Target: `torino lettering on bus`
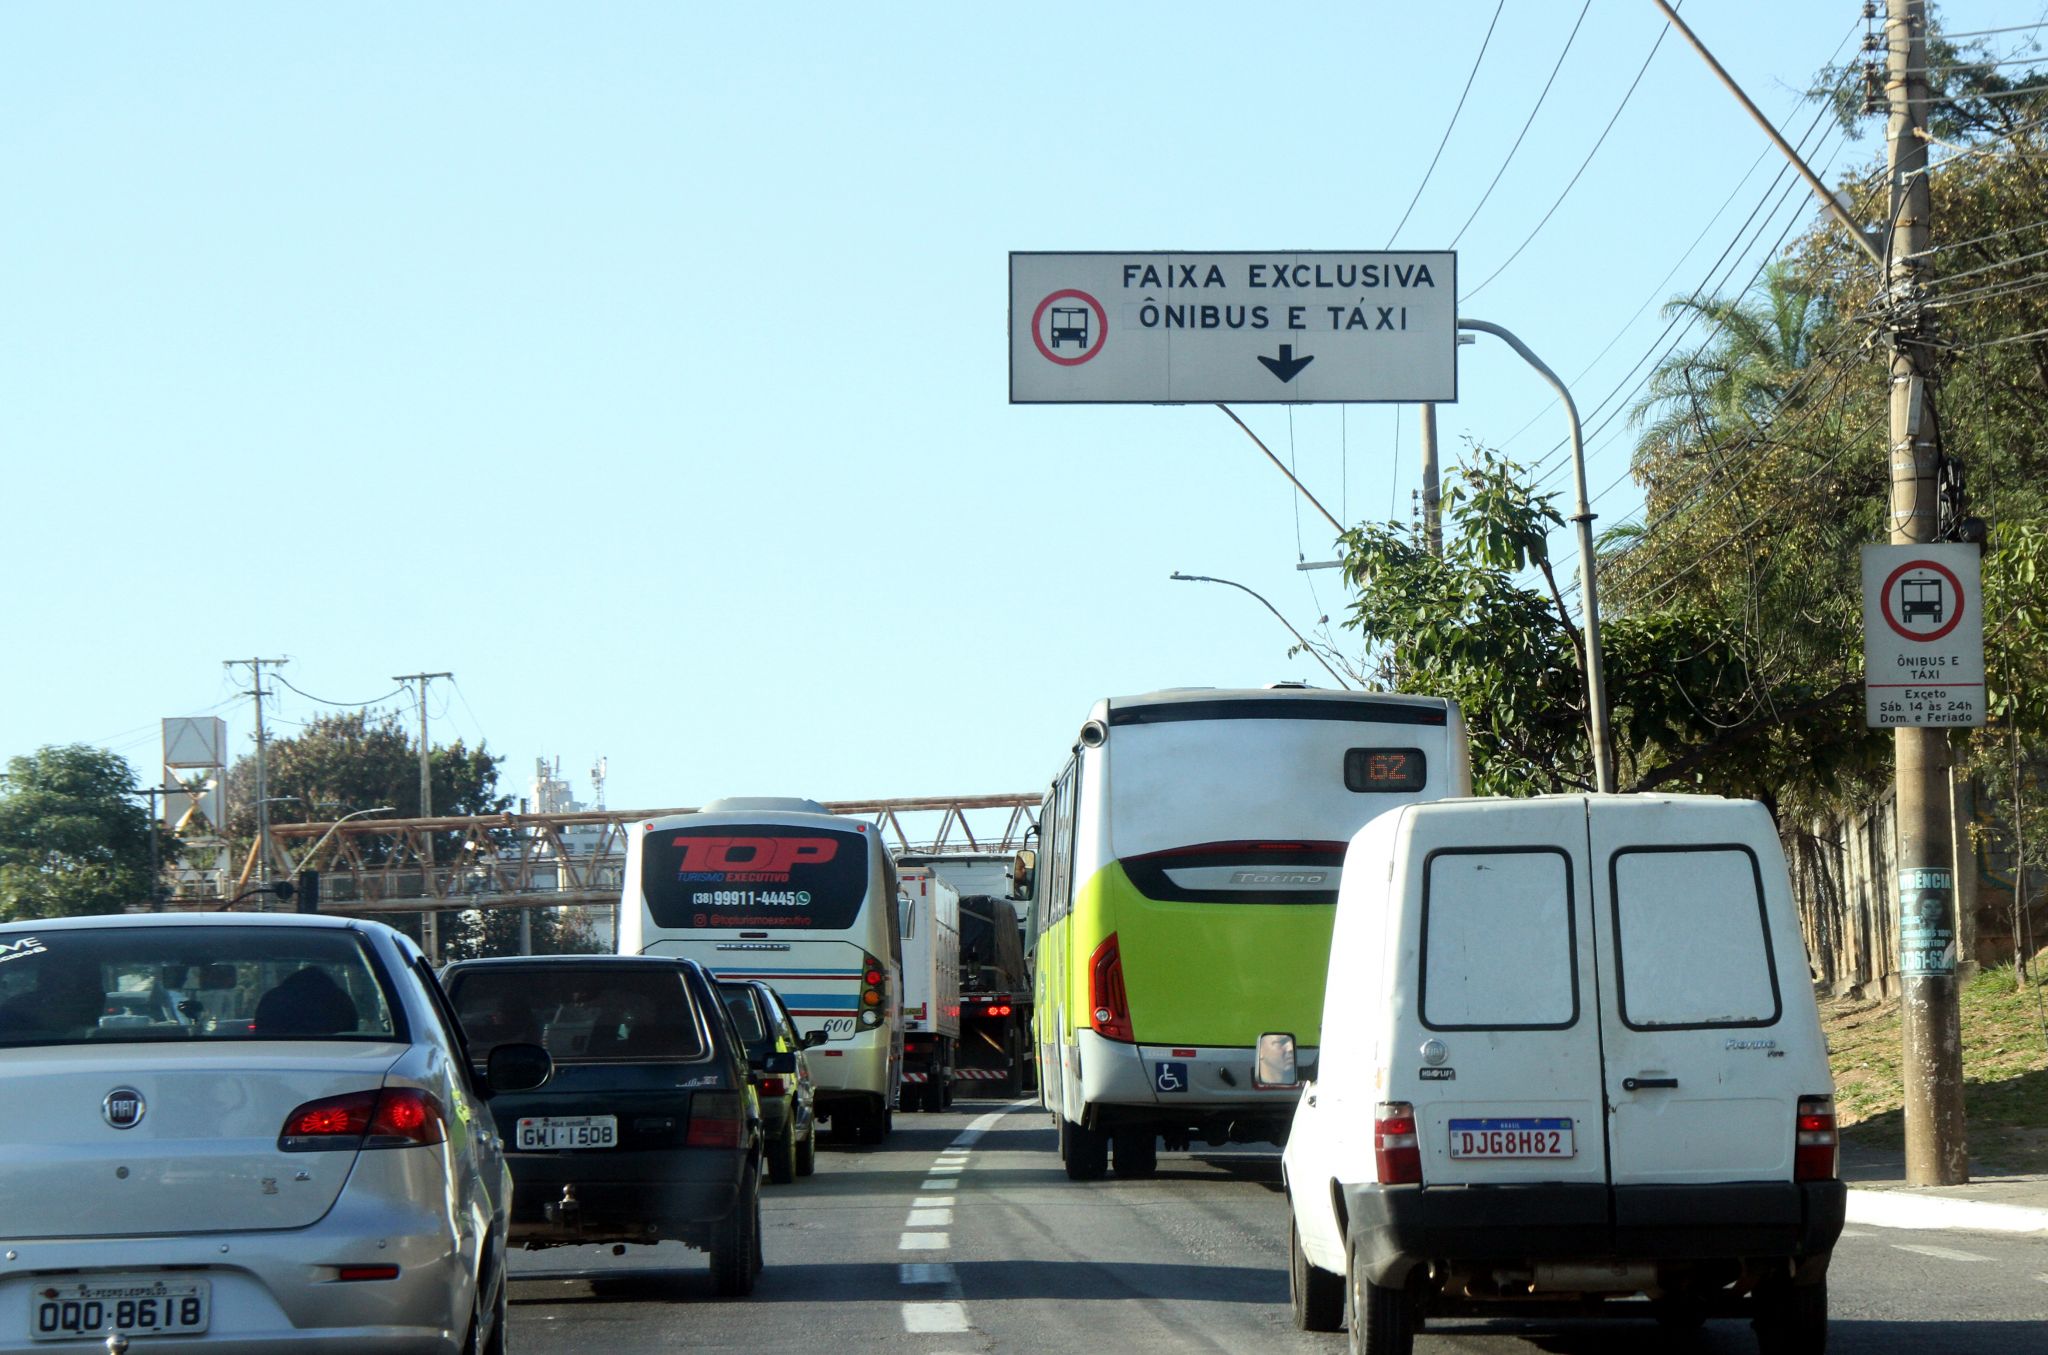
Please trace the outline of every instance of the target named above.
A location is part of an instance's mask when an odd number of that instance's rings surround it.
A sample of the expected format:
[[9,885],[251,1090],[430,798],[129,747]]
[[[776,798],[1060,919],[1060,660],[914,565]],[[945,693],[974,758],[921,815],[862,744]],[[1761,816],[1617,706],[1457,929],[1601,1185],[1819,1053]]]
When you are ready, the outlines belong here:
[[681,928],[779,927],[832,929],[846,926],[859,907],[866,885],[864,844],[837,833],[763,825],[740,832],[715,828],[667,832],[647,843],[643,880],[648,903],[658,926]]

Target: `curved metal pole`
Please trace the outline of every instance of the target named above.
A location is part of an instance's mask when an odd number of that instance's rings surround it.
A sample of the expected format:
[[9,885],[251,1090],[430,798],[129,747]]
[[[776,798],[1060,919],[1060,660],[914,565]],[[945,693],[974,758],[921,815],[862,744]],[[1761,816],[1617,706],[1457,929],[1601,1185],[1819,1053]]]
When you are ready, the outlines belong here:
[[1326,669],[1342,690],[1352,690],[1335,670],[1276,608],[1260,594],[1246,586],[1234,581],[1208,576],[1189,575],[1176,571],[1169,576],[1174,581],[1197,581],[1220,583],[1238,589],[1253,597],[1266,607],[1294,636],[1304,651],[1309,653]]
[[1491,323],[1459,317],[1458,329],[1490,334],[1505,341],[1553,387],[1563,402],[1569,419],[1575,486],[1575,512],[1570,520],[1576,525],[1581,569],[1585,644],[1584,670],[1596,788],[1604,794],[1616,790],[1616,771],[1611,738],[1611,723],[1604,680],[1593,541],[1581,425],[1576,406],[1566,385],[1524,344],[1507,329]]
[[365,815],[394,812],[391,806],[380,806],[351,812],[334,821],[326,831],[300,859],[298,869],[312,869],[318,852],[330,840],[341,825],[351,819]]

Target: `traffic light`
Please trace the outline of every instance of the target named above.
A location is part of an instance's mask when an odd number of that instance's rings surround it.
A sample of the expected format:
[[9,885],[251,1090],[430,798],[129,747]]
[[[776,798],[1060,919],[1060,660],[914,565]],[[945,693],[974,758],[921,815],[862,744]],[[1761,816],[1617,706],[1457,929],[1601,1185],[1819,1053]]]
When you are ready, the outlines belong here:
[[301,913],[318,913],[320,909],[320,878],[318,870],[306,869],[299,872],[297,878],[297,888],[295,894],[297,909]]

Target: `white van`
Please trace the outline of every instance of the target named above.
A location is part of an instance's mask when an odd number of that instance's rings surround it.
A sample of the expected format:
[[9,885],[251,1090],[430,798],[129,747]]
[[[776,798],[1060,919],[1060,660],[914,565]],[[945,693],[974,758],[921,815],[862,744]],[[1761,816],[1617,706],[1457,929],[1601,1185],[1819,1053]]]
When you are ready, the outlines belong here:
[[[1330,959],[1317,1077],[1304,1088],[1283,1160],[1292,1222],[1289,1265],[1297,1324],[1333,1331],[1349,1316],[1353,1351],[1406,1355],[1425,1316],[1637,1314],[1685,1328],[1714,1316],[1751,1316],[1765,1355],[1824,1349],[1827,1264],[1844,1220],[1830,1071],[1783,859],[1769,814],[1757,803],[1708,797],[1563,796],[1412,803],[1378,816],[1353,838],[1346,855]],[[1278,1032],[1261,1039],[1260,1082],[1293,1083],[1292,1040]]]

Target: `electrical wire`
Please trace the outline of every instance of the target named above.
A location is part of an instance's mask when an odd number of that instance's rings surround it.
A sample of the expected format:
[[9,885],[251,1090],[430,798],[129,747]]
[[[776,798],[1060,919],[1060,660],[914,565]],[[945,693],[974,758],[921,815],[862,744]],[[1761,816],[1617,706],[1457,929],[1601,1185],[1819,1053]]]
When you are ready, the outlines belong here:
[[1586,156],[1558,196],[1524,239],[1495,270],[1460,299],[1460,305],[1472,299],[1512,264],[1536,237],[1566,199],[1597,154],[1641,83],[1670,28],[1669,24],[1660,24],[1650,50],[1617,107]]
[[1564,62],[1575,42],[1576,37],[1591,6],[1592,0],[1586,0],[1546,83],[1522,128],[1508,152],[1506,157],[1469,217],[1450,242],[1450,247],[1455,249],[1459,241],[1486,204],[1495,188],[1511,163],[1545,101]]
[[371,701],[351,702],[331,700],[314,695],[299,688],[279,674],[273,673],[273,680],[297,694],[317,704],[341,708],[366,708],[381,705],[405,691],[404,686]]
[[2048,336],[2048,328],[2026,333],[1954,347],[1946,351],[1957,353],[1975,351],[1981,349],[2040,339]]
[[1943,32],[1939,36],[1945,40],[1952,41],[1970,38],[1992,36],[2016,32],[2037,30],[2048,26],[2048,22],[2038,22],[2032,24],[1955,33],[1951,32]]
[[1386,247],[1390,249],[1418,203],[1431,178],[1458,120],[1477,75],[1498,21],[1505,5],[1505,0],[1499,0],[1456,107],[1422,180],[1401,219],[1390,235]]

